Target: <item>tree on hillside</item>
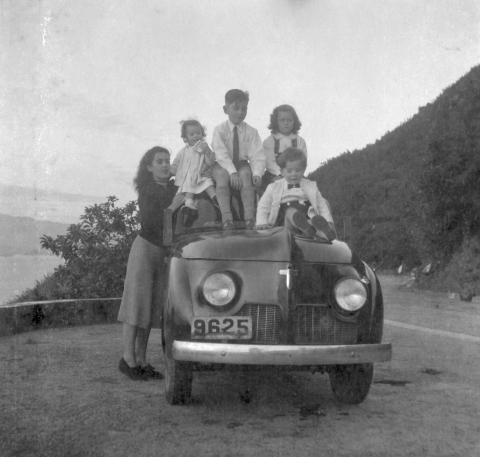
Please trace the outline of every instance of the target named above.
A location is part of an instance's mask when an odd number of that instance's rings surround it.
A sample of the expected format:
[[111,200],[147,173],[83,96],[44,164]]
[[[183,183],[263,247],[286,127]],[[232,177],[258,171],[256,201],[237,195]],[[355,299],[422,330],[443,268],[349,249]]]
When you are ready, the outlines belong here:
[[480,78],[472,78],[461,93],[456,92],[454,96],[442,100],[438,107],[435,127],[431,133],[428,160],[425,167],[424,179],[421,186],[428,209],[428,220],[426,228],[429,236],[431,251],[436,253],[439,260],[447,261],[466,239],[479,235],[480,225]]
[[352,231],[351,243],[354,249],[367,260],[381,261],[385,267],[397,266],[400,261],[411,267],[420,264],[426,264],[442,259],[441,266],[462,246],[473,246],[466,239],[479,235],[480,217],[480,86],[480,65],[444,91],[434,102],[419,109],[417,114],[395,129],[362,150],[345,153],[328,161],[310,175],[317,182],[321,191],[330,202],[337,227],[340,234],[343,219],[351,220]]

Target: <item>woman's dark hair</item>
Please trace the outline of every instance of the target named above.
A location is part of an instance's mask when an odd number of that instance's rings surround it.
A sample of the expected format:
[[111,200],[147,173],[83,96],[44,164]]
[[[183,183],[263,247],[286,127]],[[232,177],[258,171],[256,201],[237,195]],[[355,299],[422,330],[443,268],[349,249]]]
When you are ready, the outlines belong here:
[[202,137],[206,136],[205,132],[205,128],[201,125],[199,121],[194,119],[189,119],[187,120],[181,121],[181,138],[186,139],[186,130],[188,126],[197,126],[201,129]]
[[292,132],[296,134],[300,129],[302,125],[296,112],[294,108],[291,105],[286,104],[275,107],[270,117],[270,123],[268,129],[273,133],[278,133],[279,129],[278,128],[278,116],[279,112],[290,112],[292,115],[294,120],[294,124]]
[[278,158],[277,162],[281,169],[286,167],[287,162],[299,161],[305,169],[307,165],[307,159],[304,152],[300,149],[292,147],[288,147],[290,148],[285,149]]
[[167,153],[170,157],[170,153],[165,147],[155,146],[147,151],[143,156],[140,161],[137,172],[136,176],[134,179],[134,186],[137,192],[142,188],[149,183],[153,181],[153,176],[147,167],[151,165],[156,154],[159,153]]

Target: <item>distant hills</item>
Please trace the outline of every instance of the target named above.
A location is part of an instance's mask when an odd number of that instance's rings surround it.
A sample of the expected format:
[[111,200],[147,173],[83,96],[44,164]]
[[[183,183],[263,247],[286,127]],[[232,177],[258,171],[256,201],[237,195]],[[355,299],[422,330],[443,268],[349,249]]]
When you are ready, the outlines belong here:
[[26,217],[18,217],[2,214],[0,214],[0,256],[9,256],[17,254],[27,254],[31,255],[43,253],[47,255],[47,251],[42,250],[40,244],[40,238],[44,233],[54,237],[65,233],[69,225],[50,221],[41,221]]
[[44,234],[52,236],[65,233],[70,224],[78,222],[86,206],[105,201],[102,197],[59,192],[20,186],[0,184],[0,256],[8,256],[18,254],[44,254],[48,252],[42,250],[40,244],[40,237]]
[[430,264],[458,271],[457,282],[468,281],[467,276],[479,278],[480,274],[467,259],[480,257],[471,250],[478,244],[480,232],[480,66],[477,66],[441,93],[435,101],[419,109],[414,116],[374,143],[360,150],[349,151],[328,161],[309,176],[316,180],[322,192],[330,202],[339,233],[351,225],[351,241],[356,250],[366,259],[386,267],[395,267],[403,263],[411,267]]
[[70,223],[78,222],[78,218],[82,214],[85,207],[96,203],[100,203],[106,200],[106,196],[101,197],[89,195],[74,194],[14,185],[0,184],[0,213],[13,216],[28,217],[38,220],[46,220],[55,222]]

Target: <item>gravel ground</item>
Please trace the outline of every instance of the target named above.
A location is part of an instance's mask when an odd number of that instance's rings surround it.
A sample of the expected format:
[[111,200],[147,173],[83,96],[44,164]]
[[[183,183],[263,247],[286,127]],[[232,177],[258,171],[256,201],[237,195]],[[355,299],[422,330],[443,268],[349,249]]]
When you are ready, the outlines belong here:
[[[44,330],[0,338],[0,357],[2,369],[0,373],[0,457],[108,456],[124,457],[167,456],[293,456],[298,457],[318,455],[331,456],[480,456],[480,389],[478,382],[480,373],[479,344],[386,326],[385,340],[394,343],[394,360],[377,366],[371,391],[366,401],[358,406],[341,405],[333,401],[326,375],[272,371],[246,374],[209,372],[196,374],[193,393],[194,402],[187,406],[169,406],[163,397],[163,381],[134,382],[120,374],[117,368],[121,344],[121,326],[116,324]],[[434,323],[454,331],[471,332],[471,328],[480,328],[479,309],[470,303],[463,312],[464,318],[455,320],[453,329],[448,326],[449,316],[456,304],[435,300],[434,295],[397,289],[398,282],[386,280],[385,286],[388,299],[387,318],[398,319],[403,315],[407,323],[416,315],[417,326]],[[163,370],[160,348],[160,331],[153,331],[150,348],[151,364]],[[434,310],[436,319],[428,320],[428,308]],[[243,395],[248,388],[251,394],[248,400]]]

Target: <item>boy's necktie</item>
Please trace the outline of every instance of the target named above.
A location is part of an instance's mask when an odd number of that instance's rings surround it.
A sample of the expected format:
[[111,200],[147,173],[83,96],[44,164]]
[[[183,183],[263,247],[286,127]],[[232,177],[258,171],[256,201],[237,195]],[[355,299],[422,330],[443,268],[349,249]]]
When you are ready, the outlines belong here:
[[234,166],[238,169],[239,163],[240,162],[239,157],[239,140],[237,126],[234,126],[233,131],[233,162]]
[[300,188],[300,184],[288,184],[288,189],[296,188]]

